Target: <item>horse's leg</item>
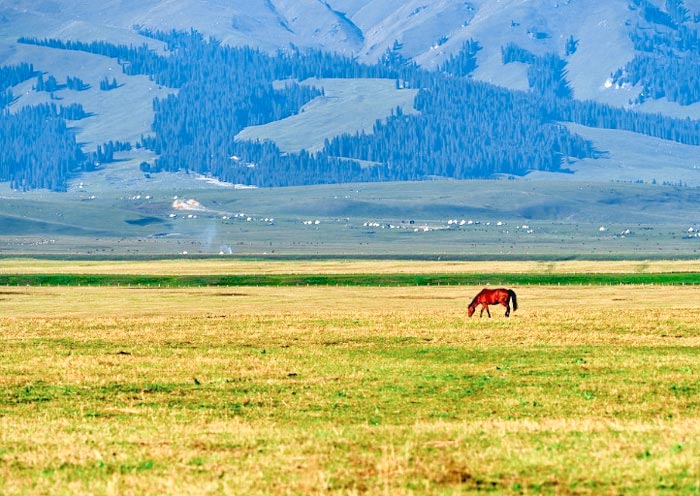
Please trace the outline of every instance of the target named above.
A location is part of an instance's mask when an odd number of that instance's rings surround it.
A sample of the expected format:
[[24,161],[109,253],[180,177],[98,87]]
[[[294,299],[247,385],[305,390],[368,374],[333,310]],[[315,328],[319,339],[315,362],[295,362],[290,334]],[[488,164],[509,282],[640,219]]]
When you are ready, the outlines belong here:
[[481,319],[483,316],[484,309],[487,307],[483,304],[481,304],[480,317]]
[[491,318],[491,315],[489,310],[488,305],[485,305],[487,313],[489,318]]
[[510,313],[510,307],[508,301],[507,301],[503,303],[502,303],[506,308],[505,316],[508,317],[509,317]]

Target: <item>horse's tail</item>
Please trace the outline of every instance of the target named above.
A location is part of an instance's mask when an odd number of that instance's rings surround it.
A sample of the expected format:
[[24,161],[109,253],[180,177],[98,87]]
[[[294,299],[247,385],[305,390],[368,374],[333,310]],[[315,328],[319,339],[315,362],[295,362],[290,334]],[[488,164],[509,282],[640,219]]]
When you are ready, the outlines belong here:
[[508,292],[512,301],[513,308],[514,312],[518,307],[516,293],[511,289],[509,289]]

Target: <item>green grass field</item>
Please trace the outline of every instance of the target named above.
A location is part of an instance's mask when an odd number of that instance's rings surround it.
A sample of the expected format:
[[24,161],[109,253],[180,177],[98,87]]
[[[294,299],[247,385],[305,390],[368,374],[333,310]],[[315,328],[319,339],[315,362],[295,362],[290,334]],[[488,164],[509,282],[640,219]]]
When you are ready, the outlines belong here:
[[[448,494],[487,491],[510,494],[697,494],[700,490],[700,406],[696,376],[700,370],[697,289],[691,286],[645,285],[562,286],[517,284],[519,309],[507,320],[502,309],[492,308],[493,319],[466,318],[465,306],[480,286],[259,286],[166,288],[0,286],[0,494],[224,493],[229,494]],[[625,274],[668,270],[668,264],[590,263],[549,265],[549,273],[585,270]],[[198,268],[168,261],[127,265],[147,273],[187,272]],[[290,262],[267,268],[270,273],[338,271],[312,262]],[[82,269],[96,273],[120,270],[119,265],[97,262]],[[70,272],[51,261],[37,261],[37,271]],[[263,262],[242,262],[241,272],[265,269]],[[370,272],[381,265],[358,261],[355,270]],[[2,271],[18,270],[22,261],[0,263]],[[411,269],[430,272],[436,267],[423,261]],[[679,272],[693,270],[693,264],[670,263]],[[452,267],[462,274],[482,267]],[[201,261],[214,274],[217,261]]]
[[219,275],[172,275],[168,276],[154,275],[148,276],[132,274],[18,274],[0,275],[0,285],[12,286],[119,286],[156,288],[256,286],[388,286],[517,285],[605,285],[655,284],[668,285],[700,285],[700,273],[695,272],[679,273],[647,273],[625,274],[616,273],[534,274],[511,273],[437,274],[253,274]]

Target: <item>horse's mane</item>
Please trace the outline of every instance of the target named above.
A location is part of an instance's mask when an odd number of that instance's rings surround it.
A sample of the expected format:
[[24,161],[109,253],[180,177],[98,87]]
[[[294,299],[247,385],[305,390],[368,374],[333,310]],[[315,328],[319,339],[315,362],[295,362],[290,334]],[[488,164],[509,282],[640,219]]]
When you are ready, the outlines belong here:
[[482,289],[473,299],[468,306],[469,307],[476,306],[477,299],[478,299],[481,294],[486,290],[484,289]]

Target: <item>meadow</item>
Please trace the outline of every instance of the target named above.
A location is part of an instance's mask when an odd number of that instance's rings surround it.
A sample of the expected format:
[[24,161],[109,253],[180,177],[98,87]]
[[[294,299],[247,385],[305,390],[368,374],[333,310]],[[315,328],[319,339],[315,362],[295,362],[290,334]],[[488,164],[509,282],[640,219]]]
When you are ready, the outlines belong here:
[[[464,307],[481,286],[238,286],[150,288],[99,286],[0,286],[0,493],[5,494],[447,494],[491,491],[501,494],[697,494],[700,490],[699,316],[698,288],[687,285],[616,285],[517,285],[519,309],[507,320],[501,308],[492,308],[493,319],[467,318]],[[602,272],[640,273],[640,265],[603,264]],[[290,262],[269,272],[314,271],[307,262]],[[21,262],[3,261],[2,272],[16,272]],[[647,272],[670,270],[660,262],[643,267]],[[412,271],[435,271],[435,266],[420,263]],[[130,269],[147,271],[148,262],[132,263]],[[167,273],[167,262],[152,267],[153,273]],[[549,267],[550,272],[573,270],[567,264]]]
[[[700,252],[697,195],[693,188],[625,183],[586,183],[571,181],[437,181],[327,185],[310,187],[244,189],[206,183],[207,178],[184,173],[144,175],[127,162],[114,164],[74,182],[66,194],[41,191],[18,192],[0,184],[0,256],[45,256],[113,259],[135,257],[190,259],[196,257],[254,257],[266,259],[280,257],[414,258],[477,260],[559,260],[568,258],[591,259],[698,259]],[[198,201],[202,210],[182,210],[174,207],[175,199]]]

